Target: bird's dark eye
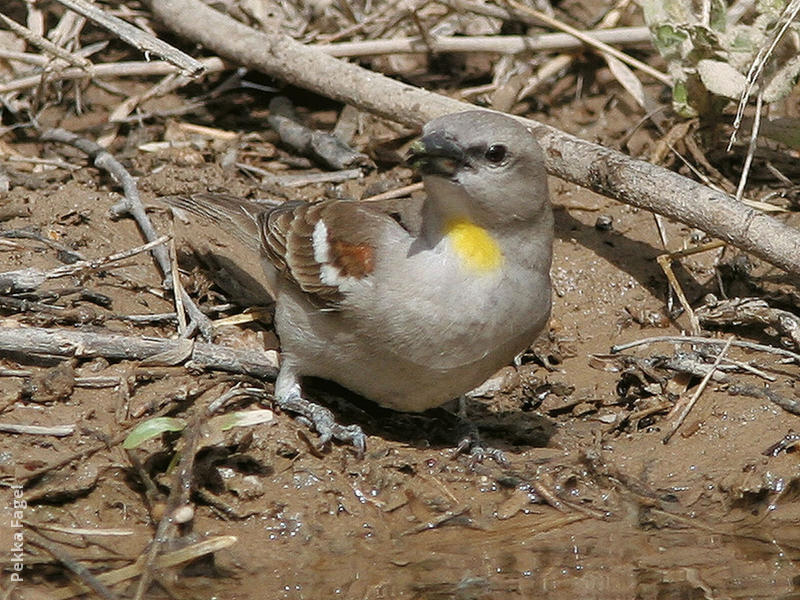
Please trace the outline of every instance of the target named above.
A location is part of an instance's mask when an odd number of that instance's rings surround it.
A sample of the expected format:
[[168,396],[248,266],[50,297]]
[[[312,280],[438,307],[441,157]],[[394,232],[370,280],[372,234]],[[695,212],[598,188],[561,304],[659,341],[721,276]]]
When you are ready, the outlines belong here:
[[493,144],[487,149],[485,153],[485,157],[489,162],[497,164],[501,163],[506,157],[507,153],[507,149],[504,145],[500,144]]

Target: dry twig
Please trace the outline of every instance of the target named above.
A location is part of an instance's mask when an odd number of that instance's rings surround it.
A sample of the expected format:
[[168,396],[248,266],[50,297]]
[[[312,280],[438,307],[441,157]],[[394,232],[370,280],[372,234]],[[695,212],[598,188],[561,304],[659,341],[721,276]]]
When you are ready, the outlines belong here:
[[27,327],[12,328],[0,327],[0,354],[17,354],[45,356],[93,358],[101,356],[111,360],[147,360],[150,365],[173,365],[184,364],[189,367],[249,375],[273,382],[277,373],[277,364],[266,354],[261,352],[237,350],[216,344],[152,337],[139,337],[68,330]]
[[[583,48],[586,44],[569,33],[552,33],[535,36],[433,36],[426,40],[419,37],[411,37],[316,44],[311,47],[338,58],[411,53],[447,53],[492,52],[504,54],[515,54],[525,52],[565,51]],[[607,44],[633,45],[650,44],[649,28],[643,27],[630,27],[584,32],[585,37]]]
[[680,409],[668,432],[663,439],[663,443],[668,443],[671,438],[685,420],[709,382],[735,338],[731,336],[720,351],[708,372],[701,381],[696,390],[690,399],[679,409],[680,404],[679,402],[673,410]]
[[190,56],[146,32],[104,11],[100,8],[84,0],[55,0],[65,7],[83,16],[108,30],[113,34],[149,56],[150,52],[157,55],[193,76],[199,75],[204,69],[202,64]]
[[[107,171],[123,189],[123,199],[110,209],[115,216],[129,215],[133,217],[147,240],[151,242],[159,238],[158,234],[149,219],[140,198],[135,180],[111,153],[97,143],[62,129],[45,130],[41,135],[41,140],[59,142],[73,146],[90,156],[97,168]],[[181,287],[180,294],[181,300],[194,325],[199,328],[203,336],[210,340],[214,332],[211,322],[200,310],[188,294]],[[151,250],[164,278],[164,288],[172,289],[171,266],[168,252],[162,245],[158,245]],[[187,337],[195,331],[191,326],[183,332]]]
[[[181,72],[178,68],[171,64],[163,62],[127,61],[94,65],[87,69],[81,68],[72,68],[64,69],[46,76],[48,81],[56,81],[88,78],[117,77],[137,77],[174,74]],[[41,84],[45,75],[41,74],[29,75],[0,85],[0,94],[6,94],[12,92],[35,88]],[[218,58],[212,57],[200,61],[206,73],[212,73],[222,71],[225,67],[224,63]]]

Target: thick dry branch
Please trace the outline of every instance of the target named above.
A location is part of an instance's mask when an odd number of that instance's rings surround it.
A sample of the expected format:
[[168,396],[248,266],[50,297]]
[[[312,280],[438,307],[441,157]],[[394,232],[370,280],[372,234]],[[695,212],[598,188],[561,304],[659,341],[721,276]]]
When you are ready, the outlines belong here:
[[111,360],[147,360],[149,364],[171,365],[184,364],[196,368],[248,375],[273,382],[277,373],[277,365],[265,354],[260,352],[236,350],[215,344],[196,342],[184,339],[171,339],[151,337],[138,337],[78,331],[74,330],[20,327],[16,328],[0,328],[0,354],[90,358],[101,357]]
[[[545,150],[548,172],[561,178],[631,205],[649,210],[698,228],[796,275],[800,275],[800,232],[725,195],[675,173],[578,138],[532,120],[524,120],[533,130]],[[223,57],[338,101],[407,125],[418,126],[437,116],[476,107],[408,85],[332,57],[276,32],[259,32],[195,0],[150,0],[149,4],[156,17],[177,33],[214,51]]]

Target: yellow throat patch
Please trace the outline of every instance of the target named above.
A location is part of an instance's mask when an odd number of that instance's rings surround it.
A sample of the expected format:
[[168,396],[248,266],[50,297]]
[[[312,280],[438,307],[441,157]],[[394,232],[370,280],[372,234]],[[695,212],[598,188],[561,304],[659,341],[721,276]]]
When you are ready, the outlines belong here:
[[450,240],[454,249],[464,265],[471,270],[482,272],[492,272],[502,266],[504,259],[503,253],[494,239],[486,230],[465,219],[452,219],[445,224],[444,231],[445,236]]

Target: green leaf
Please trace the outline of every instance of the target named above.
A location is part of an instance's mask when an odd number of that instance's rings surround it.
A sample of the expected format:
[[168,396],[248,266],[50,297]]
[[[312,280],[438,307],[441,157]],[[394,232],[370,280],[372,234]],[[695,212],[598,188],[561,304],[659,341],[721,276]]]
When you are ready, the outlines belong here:
[[718,31],[725,31],[727,24],[726,20],[727,14],[727,6],[723,0],[712,0],[710,8],[710,27]]
[[668,24],[664,24],[652,28],[653,39],[653,43],[661,54],[666,57],[680,54],[680,48],[684,42],[688,39],[688,34],[683,30]]
[[145,421],[136,426],[128,435],[121,446],[127,450],[136,448],[148,440],[169,431],[181,431],[186,428],[186,423],[183,419],[166,417],[157,417]]
[[673,87],[673,108],[677,114],[687,118],[691,118],[697,116],[697,111],[690,106],[689,99],[688,89],[685,81],[676,81]]

